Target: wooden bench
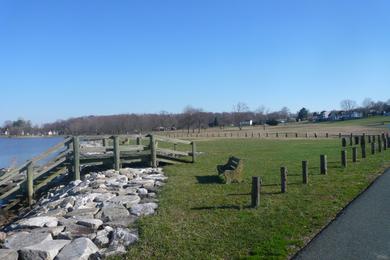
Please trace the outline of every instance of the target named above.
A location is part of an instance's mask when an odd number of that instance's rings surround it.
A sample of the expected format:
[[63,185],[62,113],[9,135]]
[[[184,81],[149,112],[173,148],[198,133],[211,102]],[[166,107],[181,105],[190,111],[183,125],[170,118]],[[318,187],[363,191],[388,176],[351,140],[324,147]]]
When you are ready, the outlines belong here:
[[242,178],[243,164],[242,160],[236,157],[232,156],[230,156],[226,164],[217,166],[217,169],[219,176],[223,177],[223,179],[224,183],[229,184],[233,182],[238,182],[236,183],[242,182]]

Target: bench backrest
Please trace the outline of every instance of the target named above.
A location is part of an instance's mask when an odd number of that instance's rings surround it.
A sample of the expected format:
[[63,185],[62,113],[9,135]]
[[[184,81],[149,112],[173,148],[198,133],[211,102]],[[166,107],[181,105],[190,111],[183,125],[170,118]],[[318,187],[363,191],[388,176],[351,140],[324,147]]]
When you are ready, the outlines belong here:
[[227,166],[233,166],[231,167],[236,168],[239,164],[241,160],[242,159],[236,158],[238,157],[231,156],[228,161]]

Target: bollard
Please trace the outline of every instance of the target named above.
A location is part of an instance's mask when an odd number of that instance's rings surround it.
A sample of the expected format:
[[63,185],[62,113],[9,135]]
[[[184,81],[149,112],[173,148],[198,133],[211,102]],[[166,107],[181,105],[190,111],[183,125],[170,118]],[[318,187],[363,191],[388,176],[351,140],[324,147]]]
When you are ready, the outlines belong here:
[[327,173],[327,156],[325,155],[320,155],[320,173],[326,175]]
[[353,147],[352,150],[352,160],[354,163],[357,162],[357,147]]
[[303,184],[308,184],[308,161],[304,160],[306,161],[302,161],[302,172]]
[[260,177],[252,177],[252,189],[251,204],[252,208],[256,208],[259,207],[260,203],[260,194],[261,184]]
[[365,157],[366,159],[366,146],[364,143],[362,146],[361,144],[361,150],[363,160]]
[[347,167],[347,152],[348,151],[344,150],[342,151],[341,152],[341,161],[342,167]]
[[281,178],[281,193],[286,193],[287,189],[287,169],[286,167],[282,167],[280,168]]
[[372,142],[371,145],[371,154],[374,155],[376,151],[376,147],[375,142]]

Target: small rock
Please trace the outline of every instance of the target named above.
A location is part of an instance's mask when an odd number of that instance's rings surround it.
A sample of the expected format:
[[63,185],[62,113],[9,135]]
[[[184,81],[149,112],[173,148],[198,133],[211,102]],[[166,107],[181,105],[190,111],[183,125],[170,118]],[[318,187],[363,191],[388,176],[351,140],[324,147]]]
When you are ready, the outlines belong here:
[[88,260],[89,256],[99,251],[97,247],[90,239],[86,238],[79,238],[74,240],[69,244],[64,247],[57,256],[55,260]]
[[100,212],[96,215],[96,218],[100,218],[101,219],[105,222],[109,221],[113,221],[127,217],[130,215],[128,210],[123,206],[119,204],[109,203],[105,203],[104,202],[103,207]]
[[7,234],[3,232],[0,232],[0,243],[4,242],[7,236]]
[[53,237],[57,237],[65,228],[64,226],[58,226],[54,227],[48,227],[32,229],[31,232],[32,233],[50,233]]
[[94,242],[98,247],[102,248],[103,247],[107,247],[110,241],[109,237],[110,233],[111,232],[104,230],[100,230],[102,231],[98,231],[95,240],[94,238]]
[[92,228],[96,230],[103,224],[103,221],[99,219],[82,219],[78,221],[77,224],[87,227]]
[[77,217],[82,218],[82,217],[87,218],[93,218],[93,216],[100,210],[97,208],[85,208],[83,209],[76,209],[72,211],[67,213],[65,216],[67,218],[73,217]]
[[139,188],[137,192],[141,195],[147,195],[148,194],[148,190],[144,188],[140,188],[140,190]]
[[19,259],[23,260],[40,259],[50,260],[54,259],[60,250],[65,246],[71,242],[68,240],[52,240],[50,241],[45,241],[41,243],[23,248],[19,252]]
[[152,203],[147,203],[134,205],[131,209],[131,214],[138,216],[145,216],[154,214],[155,208],[156,210],[158,206],[156,203],[150,202]]
[[0,249],[0,259],[9,260],[18,260],[18,252],[16,250],[8,249]]

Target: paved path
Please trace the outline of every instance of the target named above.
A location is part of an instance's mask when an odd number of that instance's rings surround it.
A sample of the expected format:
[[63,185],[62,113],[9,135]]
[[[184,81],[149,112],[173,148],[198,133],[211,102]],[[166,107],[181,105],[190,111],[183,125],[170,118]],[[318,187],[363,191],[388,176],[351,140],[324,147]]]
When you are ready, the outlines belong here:
[[370,188],[359,197],[333,222],[303,250],[298,255],[296,259],[324,259],[334,260],[341,259],[345,260],[356,259],[390,259],[390,170],[387,170]]

